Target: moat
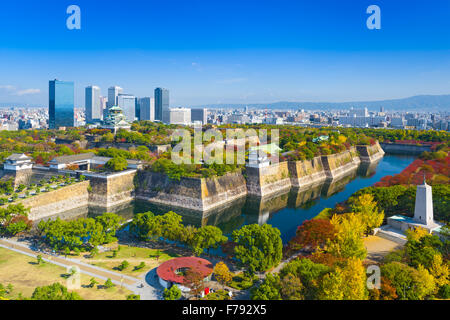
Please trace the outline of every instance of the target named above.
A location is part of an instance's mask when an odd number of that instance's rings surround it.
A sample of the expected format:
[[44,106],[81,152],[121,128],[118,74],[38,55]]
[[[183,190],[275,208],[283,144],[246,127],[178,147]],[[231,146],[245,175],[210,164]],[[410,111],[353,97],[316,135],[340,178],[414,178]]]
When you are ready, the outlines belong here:
[[[385,176],[398,174],[414,160],[415,156],[402,156],[386,154],[381,160],[370,165],[361,163],[357,170],[341,178],[316,185],[303,190],[299,189],[292,189],[288,192],[264,198],[248,196],[238,200],[222,208],[203,213],[180,209],[174,209],[166,206],[150,204],[142,201],[137,201],[117,207],[113,211],[121,215],[126,219],[131,219],[134,214],[149,211],[159,215],[171,210],[183,216],[184,223],[198,226],[203,225],[215,225],[221,228],[225,234],[229,235],[234,230],[246,224],[259,223],[267,223],[281,230],[282,242],[287,242],[295,233],[296,228],[305,220],[311,219],[327,207],[334,207],[336,203],[344,201],[355,192],[362,188],[371,186]],[[102,212],[87,208],[79,209],[57,215],[63,218],[69,219],[84,216],[93,216]]]

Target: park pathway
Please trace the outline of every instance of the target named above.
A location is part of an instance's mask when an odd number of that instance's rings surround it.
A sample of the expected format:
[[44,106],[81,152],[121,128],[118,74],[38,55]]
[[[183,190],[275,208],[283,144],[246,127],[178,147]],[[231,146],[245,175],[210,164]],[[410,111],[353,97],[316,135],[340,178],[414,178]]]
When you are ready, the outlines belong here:
[[115,284],[126,288],[135,294],[139,294],[141,296],[141,300],[155,300],[159,299],[158,290],[147,282],[144,275],[140,279],[108,270],[79,261],[55,254],[50,254],[31,249],[29,245],[8,239],[0,238],[0,246],[7,249],[36,258],[38,254],[42,256],[43,260],[66,268],[76,267],[80,268],[80,272],[96,278],[102,279],[106,281],[109,278]]

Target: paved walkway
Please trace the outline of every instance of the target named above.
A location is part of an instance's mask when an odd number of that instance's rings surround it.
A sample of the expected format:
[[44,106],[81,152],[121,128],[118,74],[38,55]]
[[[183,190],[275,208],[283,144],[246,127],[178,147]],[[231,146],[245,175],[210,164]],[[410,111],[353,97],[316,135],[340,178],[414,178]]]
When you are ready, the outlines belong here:
[[0,238],[0,246],[35,258],[39,255],[42,255],[43,260],[66,268],[70,268],[75,266],[79,268],[80,272],[106,281],[109,278],[115,285],[121,285],[134,293],[140,295],[142,300],[153,300],[162,299],[162,295],[157,291],[161,291],[158,286],[154,286],[152,282],[148,282],[144,274],[140,279],[122,274],[85,263],[77,260],[54,254],[45,253],[37,250],[33,250],[28,244],[19,242],[4,238]]

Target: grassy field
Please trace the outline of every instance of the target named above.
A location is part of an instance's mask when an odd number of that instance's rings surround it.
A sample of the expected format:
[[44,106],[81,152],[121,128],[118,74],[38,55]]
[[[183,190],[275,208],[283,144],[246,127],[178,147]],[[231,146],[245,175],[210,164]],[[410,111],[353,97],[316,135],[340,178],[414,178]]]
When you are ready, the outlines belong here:
[[[155,249],[134,247],[124,245],[120,245],[120,250],[117,250],[117,245],[112,245],[110,249],[116,249],[117,253],[115,257],[113,257],[113,252],[111,251],[99,253],[92,258],[90,258],[88,253],[78,258],[82,261],[86,263],[131,276],[137,277],[160,265],[163,262],[178,256],[177,254],[169,252],[159,251]],[[129,266],[125,269],[121,271],[116,268],[125,260],[129,262]],[[137,270],[134,268],[142,262],[146,263],[144,268]]]
[[[38,265],[35,258],[9,250],[0,247],[0,283],[6,286],[11,283],[14,287],[12,298],[15,298],[20,292],[25,297],[30,297],[36,287],[48,285],[58,282],[66,286],[66,280],[64,277],[67,273],[66,268],[49,263]],[[97,286],[93,288],[82,287],[89,284],[91,277],[86,275],[82,274],[81,279],[82,288],[74,291],[78,292],[83,299],[88,300],[117,300],[126,299],[126,295],[133,293],[126,289],[118,287],[107,289],[98,289]],[[96,279],[99,284],[103,284],[105,280]]]

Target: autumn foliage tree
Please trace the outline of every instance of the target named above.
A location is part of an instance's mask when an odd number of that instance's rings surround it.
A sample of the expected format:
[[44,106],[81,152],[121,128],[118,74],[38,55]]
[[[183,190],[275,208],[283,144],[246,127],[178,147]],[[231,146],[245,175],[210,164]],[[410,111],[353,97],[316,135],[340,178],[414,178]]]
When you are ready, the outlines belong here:
[[374,201],[374,197],[370,194],[363,194],[357,198],[355,202],[351,205],[352,211],[360,215],[362,220],[365,224],[365,235],[369,234],[374,228],[379,227],[383,223],[384,215],[384,211],[380,211],[377,207],[377,203]]
[[190,293],[191,293],[195,296],[199,295],[204,289],[204,285],[203,281],[204,279],[202,274],[194,270],[190,269],[189,268],[186,272],[184,277],[185,281],[184,285],[190,289]]
[[292,239],[290,244],[292,248],[297,249],[304,248],[313,249],[319,247],[323,247],[328,240],[333,240],[336,235],[336,231],[335,227],[331,224],[329,220],[321,219],[313,219],[304,221],[302,225],[297,228],[296,236]]
[[337,228],[337,234],[335,239],[327,242],[327,250],[336,257],[345,258],[355,257],[363,260],[367,254],[362,238],[366,227],[360,216],[354,213],[347,213],[340,215],[334,215],[330,222]]
[[217,281],[223,285],[225,285],[231,281],[233,276],[226,264],[224,262],[220,261],[215,265],[214,270],[214,274]]

